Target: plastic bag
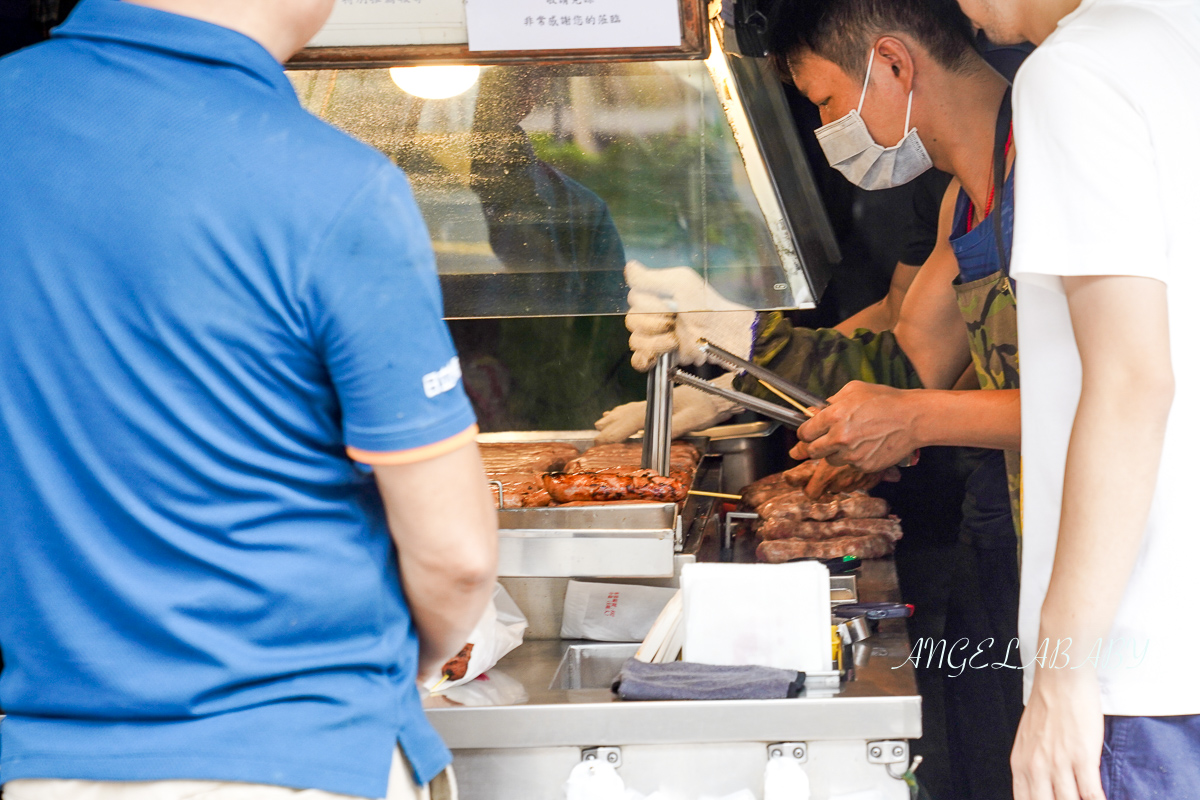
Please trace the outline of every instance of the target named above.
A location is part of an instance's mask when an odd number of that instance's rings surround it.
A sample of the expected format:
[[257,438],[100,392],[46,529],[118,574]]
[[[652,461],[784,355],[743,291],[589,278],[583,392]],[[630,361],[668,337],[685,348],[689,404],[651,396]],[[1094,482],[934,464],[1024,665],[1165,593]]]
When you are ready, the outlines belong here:
[[459,704],[470,707],[512,705],[518,705],[527,702],[529,698],[527,691],[522,683],[499,669],[490,669],[469,682],[461,685],[453,686],[444,691],[439,688],[439,694],[443,694],[447,699]]
[[619,584],[593,583],[572,580],[568,582],[560,637],[567,639],[586,639],[598,641],[629,642],[642,642],[662,610],[676,593],[676,589]]
[[425,686],[430,692],[444,693],[448,689],[470,682],[494,666],[507,654],[521,644],[528,625],[527,619],[503,587],[497,582],[492,599],[468,639],[468,643],[473,645],[464,677],[458,680],[442,682],[442,676],[436,676],[426,681]]
[[594,760],[592,761],[582,761],[573,768],[564,787],[567,800],[626,800],[626,786],[611,764],[602,761]]

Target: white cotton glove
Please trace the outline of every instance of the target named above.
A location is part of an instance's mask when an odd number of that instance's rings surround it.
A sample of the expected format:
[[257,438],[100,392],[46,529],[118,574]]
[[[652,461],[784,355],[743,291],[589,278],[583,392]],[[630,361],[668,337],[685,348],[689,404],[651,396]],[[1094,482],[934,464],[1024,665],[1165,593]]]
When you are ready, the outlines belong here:
[[[743,409],[731,402],[689,386],[675,386],[672,395],[672,438],[719,424]],[[595,440],[597,444],[611,443],[624,441],[644,428],[646,401],[637,401],[618,406],[606,412],[594,425],[600,433]],[[712,381],[716,385],[731,389],[734,375],[728,373]]]
[[756,314],[753,310],[728,300],[711,288],[697,272],[687,267],[650,269],[636,261],[629,261],[624,272],[630,289],[628,299],[630,308],[626,318],[626,326],[631,332],[632,365],[640,371],[647,371],[661,354],[678,350],[680,364],[705,364],[705,356],[697,348],[697,340],[705,339],[743,358],[749,359],[752,346],[752,330]]

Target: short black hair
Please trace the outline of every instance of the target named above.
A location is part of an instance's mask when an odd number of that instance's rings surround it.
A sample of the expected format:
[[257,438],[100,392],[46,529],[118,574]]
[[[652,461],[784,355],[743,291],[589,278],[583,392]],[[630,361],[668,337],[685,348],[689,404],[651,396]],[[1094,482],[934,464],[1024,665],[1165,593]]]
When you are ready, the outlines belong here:
[[956,0],[775,0],[771,11],[767,35],[767,47],[771,61],[783,77],[790,77],[789,58],[798,52],[807,51],[831,61],[852,76],[864,79],[868,50],[880,36],[902,32],[911,36],[941,65],[953,71],[964,70],[971,62],[970,54],[979,52],[973,27]]

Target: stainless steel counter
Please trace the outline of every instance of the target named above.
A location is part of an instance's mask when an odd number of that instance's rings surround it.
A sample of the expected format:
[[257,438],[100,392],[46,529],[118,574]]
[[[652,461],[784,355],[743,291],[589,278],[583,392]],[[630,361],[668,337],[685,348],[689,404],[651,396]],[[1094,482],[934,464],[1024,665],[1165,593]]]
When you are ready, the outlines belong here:
[[[687,777],[703,774],[704,762],[719,757],[730,786],[761,786],[761,771],[767,758],[766,745],[781,742],[807,742],[815,798],[839,796],[829,787],[840,784],[846,792],[886,787],[877,797],[907,797],[906,789],[880,765],[868,763],[869,742],[914,739],[921,735],[920,706],[903,620],[884,620],[874,635],[855,646],[856,677],[835,691],[807,692],[797,699],[765,701],[622,702],[607,688],[551,689],[564,655],[574,642],[553,640],[529,641],[503,659],[493,671],[513,680],[501,682],[522,687],[527,698],[518,704],[464,708],[435,697],[427,702],[428,717],[456,756],[465,799],[513,797],[561,797],[560,787],[583,748],[617,746],[625,753],[623,776],[641,776],[644,786],[634,786],[646,794],[657,787],[645,784],[653,777],[674,774],[675,790],[699,791],[685,784],[712,787],[712,779]],[[860,600],[897,600],[894,565],[889,561],[865,562],[859,577]],[[644,755],[641,772],[637,768],[639,752]]]
[[[622,702],[608,689],[550,689],[564,654],[573,642],[557,640],[527,642],[504,658],[495,669],[523,685],[528,701],[520,705],[469,708],[431,700],[428,716],[450,748],[505,748],[728,741],[782,741],[791,738],[917,738],[921,735],[920,702],[911,665],[905,661],[910,651],[902,620],[884,620],[876,634],[855,647],[856,679],[843,683],[839,692],[819,692],[793,700],[686,702]],[[867,561],[859,577],[860,597],[865,601],[895,599],[895,568],[890,561]]]

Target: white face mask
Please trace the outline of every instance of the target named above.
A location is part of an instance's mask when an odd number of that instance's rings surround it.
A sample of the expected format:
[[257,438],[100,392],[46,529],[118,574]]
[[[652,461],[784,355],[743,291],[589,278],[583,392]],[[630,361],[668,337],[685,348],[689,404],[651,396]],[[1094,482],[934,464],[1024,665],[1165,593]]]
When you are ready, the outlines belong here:
[[932,162],[915,129],[909,129],[912,100],[912,90],[909,96],[904,127],[906,132],[904,138],[894,146],[885,148],[874,141],[860,115],[873,64],[874,48],[872,48],[868,63],[867,73],[857,110],[851,110],[847,115],[816,130],[815,134],[830,164],[852,182],[864,189],[871,190],[885,189],[905,184],[932,167]]

